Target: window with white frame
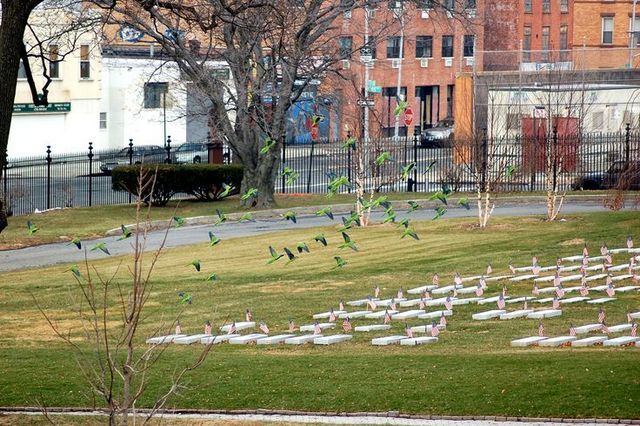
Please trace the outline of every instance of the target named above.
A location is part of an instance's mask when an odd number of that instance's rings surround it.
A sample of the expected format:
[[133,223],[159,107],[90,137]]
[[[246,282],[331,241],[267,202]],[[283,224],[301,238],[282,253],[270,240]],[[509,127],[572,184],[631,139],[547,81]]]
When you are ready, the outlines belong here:
[[90,45],[80,45],[80,77],[83,79],[88,79],[91,77],[90,64]]
[[602,17],[602,39],[601,37],[602,44],[613,44],[614,17]]
[[106,129],[107,127],[107,112],[100,112],[99,115],[99,129]]
[[629,34],[633,41],[633,46],[639,47],[640,45],[640,16],[636,16],[635,19],[635,24],[631,16],[629,19]]
[[59,78],[59,61],[58,63],[59,55],[59,46],[56,44],[50,44],[49,47],[49,70],[48,70],[50,78]]

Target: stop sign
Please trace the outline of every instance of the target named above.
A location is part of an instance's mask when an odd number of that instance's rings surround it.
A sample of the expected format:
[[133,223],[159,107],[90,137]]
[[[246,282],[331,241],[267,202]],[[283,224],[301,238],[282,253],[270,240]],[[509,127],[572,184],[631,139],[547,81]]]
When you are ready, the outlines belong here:
[[413,112],[411,108],[412,107],[407,107],[404,112],[404,122],[406,126],[410,126],[412,124],[413,120]]

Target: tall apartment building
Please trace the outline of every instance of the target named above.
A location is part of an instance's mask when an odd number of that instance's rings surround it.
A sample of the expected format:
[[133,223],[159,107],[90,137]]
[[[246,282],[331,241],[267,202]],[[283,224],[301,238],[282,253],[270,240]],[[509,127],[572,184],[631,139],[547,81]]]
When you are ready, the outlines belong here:
[[[395,122],[394,112],[400,87],[400,98],[406,100],[413,110],[414,116],[413,125],[421,129],[432,126],[439,121],[454,117],[455,77],[458,72],[469,72],[482,65],[476,62],[475,51],[483,49],[483,2],[472,0],[446,0],[443,7],[434,7],[431,1],[426,0],[416,7],[415,3],[390,1],[367,11],[361,9],[345,14],[340,25],[339,44],[344,53],[340,66],[345,77],[334,91],[339,91],[342,99],[341,134],[348,130],[355,134],[362,134],[362,105],[357,105],[366,88],[368,98],[371,102],[369,131],[371,136],[389,136],[394,134]],[[399,134],[413,133],[401,121]],[[368,33],[368,49],[361,50],[356,47],[365,45],[365,33]]]

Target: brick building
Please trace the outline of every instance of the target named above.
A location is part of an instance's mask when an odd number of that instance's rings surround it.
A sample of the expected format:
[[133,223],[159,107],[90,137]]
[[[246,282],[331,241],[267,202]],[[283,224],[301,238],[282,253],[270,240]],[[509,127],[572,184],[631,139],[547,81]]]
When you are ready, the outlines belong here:
[[[365,10],[358,9],[344,16],[340,25],[339,45],[344,48],[345,58],[339,66],[344,77],[334,91],[339,91],[342,97],[341,134],[348,130],[356,134],[362,134],[362,108],[357,101],[363,97],[365,84],[367,84],[368,99],[373,100],[373,106],[370,110],[370,123],[369,130],[372,137],[393,135],[395,120],[393,113],[395,108],[399,73],[400,77],[400,94],[412,107],[414,114],[414,125],[420,129],[429,127],[446,118],[454,118],[455,77],[458,72],[469,72],[482,65],[474,62],[476,58],[475,51],[483,49],[483,3],[472,0],[453,0],[444,2],[445,7],[433,8],[430,1],[423,2],[423,8],[417,8],[408,2],[387,2],[375,9],[369,9],[368,32],[372,59],[364,62],[359,46],[364,46],[365,22]],[[400,135],[407,135],[407,129],[401,121]],[[365,63],[368,68],[369,83],[365,83]]]
[[640,61],[636,54],[640,52],[637,35],[640,30],[640,10],[637,9],[634,29],[636,32],[635,43],[631,44],[631,35],[633,8],[633,0],[574,0],[574,17],[575,27],[573,36],[576,46],[584,46],[586,50],[584,63],[586,68],[616,68],[628,66],[630,59],[634,67],[638,67]]

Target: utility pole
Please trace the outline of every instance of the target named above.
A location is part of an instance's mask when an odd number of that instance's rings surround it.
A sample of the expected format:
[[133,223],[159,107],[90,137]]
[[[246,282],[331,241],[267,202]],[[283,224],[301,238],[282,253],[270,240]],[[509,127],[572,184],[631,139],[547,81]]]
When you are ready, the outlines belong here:
[[629,61],[629,67],[632,68],[633,66],[633,54],[636,42],[636,30],[635,26],[636,14],[636,10],[637,0],[633,0],[632,12],[631,23],[630,40]]
[[[395,8],[399,12],[395,12],[400,24],[400,40],[399,59],[399,64],[397,76],[397,88],[396,86],[397,104],[403,101],[401,93],[401,87],[402,65],[403,60],[404,28],[404,5],[403,0],[398,0],[400,1],[396,1],[396,6],[399,2],[401,8]],[[394,139],[397,140],[399,136],[399,114],[395,115],[394,126]]]

